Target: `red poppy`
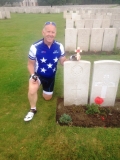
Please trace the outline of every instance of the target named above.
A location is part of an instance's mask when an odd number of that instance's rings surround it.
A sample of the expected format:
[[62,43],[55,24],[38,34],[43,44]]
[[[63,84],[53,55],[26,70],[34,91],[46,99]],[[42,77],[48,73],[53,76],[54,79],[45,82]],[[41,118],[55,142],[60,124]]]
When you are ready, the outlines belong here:
[[104,121],[105,119],[105,117],[103,116],[101,116],[101,120]]
[[94,101],[95,101],[95,103],[99,105],[103,103],[104,102],[103,98],[99,97],[96,97]]

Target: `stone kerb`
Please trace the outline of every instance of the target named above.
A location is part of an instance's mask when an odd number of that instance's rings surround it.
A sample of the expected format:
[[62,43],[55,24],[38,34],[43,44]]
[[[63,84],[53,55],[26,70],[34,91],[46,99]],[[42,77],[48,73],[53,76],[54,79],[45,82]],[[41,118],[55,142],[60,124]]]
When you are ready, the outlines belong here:
[[93,70],[92,81],[90,97],[90,104],[94,103],[94,99],[97,97],[100,97],[104,99],[104,103],[100,106],[114,106],[115,101],[116,97],[117,90],[120,77],[120,61],[108,60],[103,60],[101,61],[95,61],[94,64]]
[[77,105],[83,105],[88,103],[88,95],[89,85],[90,69],[91,63],[89,61],[85,61],[81,60],[82,61],[66,61],[64,64],[64,104],[65,106],[74,104]]

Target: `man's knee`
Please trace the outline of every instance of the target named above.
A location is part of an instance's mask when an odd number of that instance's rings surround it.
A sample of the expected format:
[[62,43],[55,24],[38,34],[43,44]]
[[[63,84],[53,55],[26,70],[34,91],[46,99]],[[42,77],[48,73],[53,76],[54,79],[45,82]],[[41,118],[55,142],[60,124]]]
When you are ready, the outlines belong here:
[[48,95],[43,93],[43,98],[48,101],[49,100],[53,99],[52,98],[52,95]]

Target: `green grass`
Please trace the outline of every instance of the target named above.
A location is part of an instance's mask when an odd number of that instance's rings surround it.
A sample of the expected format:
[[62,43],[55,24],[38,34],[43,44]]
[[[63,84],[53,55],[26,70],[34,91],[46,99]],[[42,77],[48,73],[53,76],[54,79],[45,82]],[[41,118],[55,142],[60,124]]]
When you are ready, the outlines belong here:
[[[44,22],[49,21],[55,21],[58,27],[58,31],[56,39],[64,44],[64,37],[65,21],[62,17],[62,14],[12,14],[10,19],[4,20],[0,20],[0,160],[109,160],[120,160],[120,128],[88,128],[60,126],[56,123],[56,107],[57,97],[63,97],[63,67],[58,66],[58,71],[56,77],[56,81],[54,95],[51,101],[45,102],[41,96],[42,90],[39,91],[39,99],[37,105],[38,112],[32,121],[27,123],[24,122],[23,119],[29,108],[29,105],[27,97],[28,84],[28,80],[29,74],[27,70],[27,58],[30,45],[34,42],[41,38],[41,32]],[[90,61],[93,65],[93,61],[107,59],[116,60],[120,60],[120,55],[97,55],[83,55],[82,59]],[[120,84],[116,96],[120,98]]]

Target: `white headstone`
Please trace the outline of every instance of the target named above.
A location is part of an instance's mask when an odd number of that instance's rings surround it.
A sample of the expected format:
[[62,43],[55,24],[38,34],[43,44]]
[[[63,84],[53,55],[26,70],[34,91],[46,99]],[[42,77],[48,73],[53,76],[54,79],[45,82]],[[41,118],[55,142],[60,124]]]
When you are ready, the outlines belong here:
[[116,28],[106,28],[104,31],[104,35],[103,42],[102,51],[112,51],[114,48],[115,41],[116,35]]
[[8,11],[5,12],[6,16],[7,19],[11,18],[10,12]]
[[102,28],[97,28],[95,29],[94,27],[91,31],[91,36],[90,47],[90,51],[95,51],[96,52],[97,51],[101,51],[103,38],[104,29]]
[[66,28],[74,28],[74,21],[71,19],[66,19]]
[[101,61],[95,61],[94,64],[93,73],[92,82],[90,98],[90,104],[95,103],[94,101],[96,97],[100,97],[104,99],[104,103],[100,106],[114,106],[115,101],[116,97],[117,90],[120,77],[120,61],[108,60],[103,60]]
[[103,15],[99,14],[96,14],[96,19],[103,19]]
[[81,46],[79,47],[84,51],[88,51],[89,47],[90,31],[90,29],[88,28],[80,28],[82,29],[78,29],[78,41],[77,46]]
[[66,19],[72,19],[72,15],[69,13],[70,14],[66,14]]
[[85,61],[81,60],[82,61],[66,61],[64,64],[64,104],[65,106],[70,105],[74,105],[72,104],[79,105],[83,105],[88,103],[88,97],[89,83],[90,69],[90,65],[91,65],[89,61]]
[[93,24],[92,28],[101,28],[102,22],[102,20],[101,19],[97,20],[99,19],[95,19],[93,20]]
[[76,13],[72,13],[72,20],[74,21],[75,20],[77,15],[79,14]]
[[113,23],[113,28],[116,28],[117,29],[117,33],[118,35],[118,30],[120,27],[120,20],[114,20]]
[[76,49],[77,37],[77,29],[73,28],[67,28],[69,29],[65,29],[65,50],[68,51],[74,51]]
[[117,48],[120,49],[120,28],[118,31],[118,35],[116,45]]
[[86,22],[82,19],[80,20],[76,20],[75,23],[75,27],[78,28],[84,28],[84,22]]
[[86,19],[85,22],[85,28],[90,28],[91,29],[93,25],[93,20],[89,19]]
[[1,10],[0,13],[0,19],[3,19],[2,12]]
[[102,28],[109,28],[110,26],[110,19],[103,19],[102,22]]
[[90,14],[86,13],[82,13],[81,16],[82,19],[90,19]]

